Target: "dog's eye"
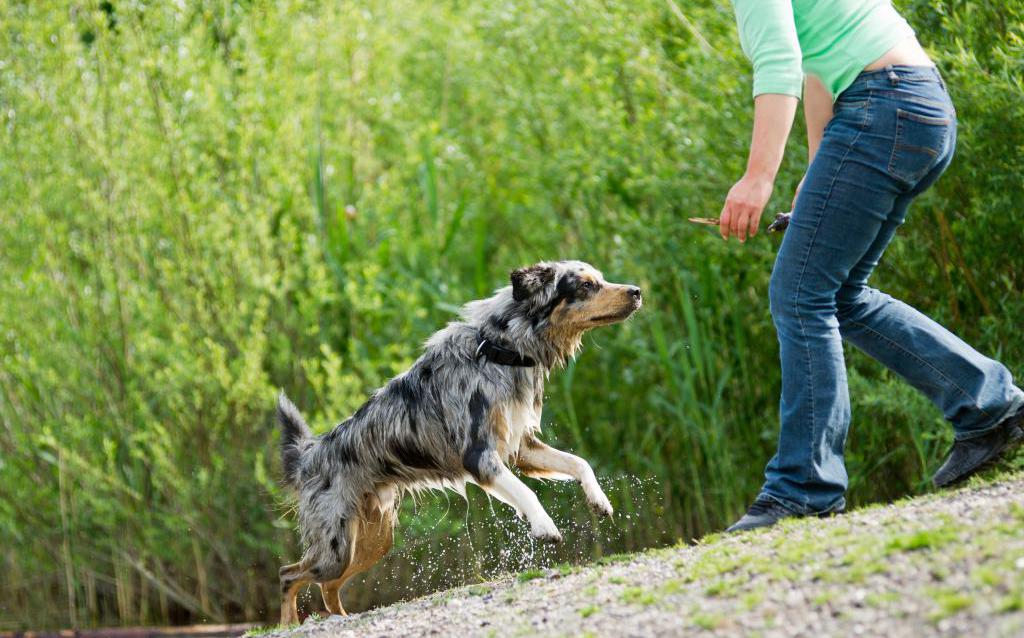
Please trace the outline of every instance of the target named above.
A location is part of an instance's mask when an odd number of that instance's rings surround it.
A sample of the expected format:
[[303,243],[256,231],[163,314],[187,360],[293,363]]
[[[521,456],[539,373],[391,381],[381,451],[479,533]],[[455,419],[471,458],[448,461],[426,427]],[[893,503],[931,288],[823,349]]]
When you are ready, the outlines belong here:
[[597,284],[590,280],[585,280],[582,284],[582,288],[588,291],[592,291],[597,289]]

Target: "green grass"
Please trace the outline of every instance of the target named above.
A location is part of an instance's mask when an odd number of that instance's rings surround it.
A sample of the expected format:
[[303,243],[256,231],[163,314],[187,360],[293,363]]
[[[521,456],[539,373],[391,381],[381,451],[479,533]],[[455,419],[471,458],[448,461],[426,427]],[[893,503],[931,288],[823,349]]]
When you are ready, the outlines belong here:
[[1024,504],[1013,503],[1015,504],[1011,504],[1010,509],[1011,516],[1021,523],[1024,523]]
[[897,535],[888,539],[886,548],[895,551],[914,551],[941,547],[955,540],[957,536],[956,531],[946,528],[918,530],[910,533]]
[[828,604],[834,600],[836,595],[834,591],[823,591],[816,594],[812,599],[813,604],[817,606],[822,606]]
[[[887,610],[905,596],[925,595],[935,605],[927,619],[936,622],[970,608],[980,596],[995,599],[998,613],[1016,612],[1022,604],[1015,577],[1016,563],[1024,557],[1020,552],[1007,551],[1020,536],[1021,526],[987,522],[977,527],[971,520],[961,520],[945,515],[904,519],[897,509],[883,511],[876,508],[865,508],[864,512],[883,517],[883,523],[866,535],[858,524],[843,525],[840,519],[826,530],[815,520],[794,520],[772,532],[734,537],[718,537],[698,544],[698,549],[684,560],[673,562],[679,577],[669,581],[657,591],[663,597],[681,596],[686,584],[695,584],[705,597],[738,599],[741,609],[755,610],[763,599],[765,587],[793,587],[798,581],[818,591],[811,599],[815,606],[829,605],[850,586],[863,587],[875,577],[899,572],[905,559],[927,575],[925,583],[909,584],[907,591],[869,591],[863,601],[869,606]],[[969,592],[938,588],[928,585],[945,581],[964,560],[976,564],[970,578],[982,589]],[[622,595],[635,601],[648,591],[635,586]],[[823,563],[810,574],[799,568],[809,562]],[[1020,475],[994,475],[990,479],[1015,479]],[[915,506],[909,500],[900,506]],[[936,497],[923,497],[924,503]]]
[[516,577],[517,582],[522,583],[541,578],[544,578],[546,574],[545,570],[538,568],[531,568],[519,573]]
[[686,584],[680,579],[671,579],[666,581],[660,586],[659,591],[666,595],[671,595],[676,593],[682,591]]
[[1024,610],[1024,589],[1002,597],[998,600],[996,608],[997,612],[1002,613],[1010,613]]
[[628,587],[620,595],[621,600],[628,604],[634,604],[647,606],[655,604],[659,598],[655,592],[648,590],[642,587]]
[[744,582],[744,578],[723,578],[714,581],[704,588],[705,595],[713,597],[732,597],[736,596]]
[[715,615],[703,613],[697,613],[690,617],[694,625],[702,629],[709,630],[713,630],[722,626],[725,622],[725,618]]
[[878,608],[885,608],[899,601],[902,595],[898,592],[871,592],[865,598],[865,603],[870,606]]
[[752,591],[748,591],[742,594],[741,599],[742,608],[748,611],[752,610],[758,607],[764,599],[765,593],[762,589],[757,589]]
[[253,638],[288,629],[299,626],[297,625],[268,625],[266,626],[253,628],[248,630],[243,636],[243,638]]
[[633,555],[626,553],[622,553],[599,557],[596,562],[601,565],[609,565],[629,562],[634,559]]
[[974,600],[972,596],[956,591],[940,591],[933,594],[933,599],[937,607],[929,615],[930,619],[935,622],[956,614],[970,607],[974,604]]
[[596,605],[587,605],[579,609],[579,614],[582,618],[586,618],[598,612],[601,608]]

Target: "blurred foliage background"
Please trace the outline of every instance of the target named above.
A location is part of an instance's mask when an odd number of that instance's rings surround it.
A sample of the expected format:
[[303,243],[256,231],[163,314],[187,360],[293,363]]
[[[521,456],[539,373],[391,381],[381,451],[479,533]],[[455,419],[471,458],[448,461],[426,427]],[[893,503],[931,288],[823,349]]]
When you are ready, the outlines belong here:
[[[611,279],[643,285],[647,306],[630,324],[593,333],[576,363],[552,375],[545,417],[548,440],[590,458],[618,510],[616,521],[595,527],[573,486],[540,487],[542,498],[571,541],[557,550],[534,549],[508,511],[473,492],[468,503],[440,496],[407,507],[394,556],[344,594],[348,608],[358,609],[527,564],[572,561],[694,537],[727,524],[755,495],[777,434],[777,348],[765,291],[778,239],[760,236],[743,247],[725,244],[686,216],[717,216],[724,194],[744,169],[751,114],[749,66],[739,50],[730,4],[712,0],[412,0],[328,2],[296,0],[0,2],[0,629],[259,619],[277,615],[277,567],[299,556],[288,497],[278,485],[277,433],[271,417],[276,391],[284,387],[321,432],[352,412],[371,390],[415,360],[421,343],[463,304],[504,284],[510,269],[539,259],[580,258],[596,264]],[[938,186],[919,200],[874,280],[1019,371],[1024,364],[1021,178],[1024,169],[1024,1],[896,0],[943,71],[961,116],[958,157]],[[930,404],[865,357],[850,351],[854,420],[848,450],[853,505],[921,491],[949,444],[951,432]],[[806,163],[798,124],[769,212],[786,208]]]

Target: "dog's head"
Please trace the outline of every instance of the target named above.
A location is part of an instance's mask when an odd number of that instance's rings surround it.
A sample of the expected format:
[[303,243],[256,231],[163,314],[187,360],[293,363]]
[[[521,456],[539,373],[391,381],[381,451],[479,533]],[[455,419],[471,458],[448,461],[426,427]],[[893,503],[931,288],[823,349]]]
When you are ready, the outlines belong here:
[[577,261],[555,262],[543,262],[513,271],[510,276],[514,303],[521,305],[535,326],[545,325],[546,330],[554,335],[569,339],[578,338],[583,332],[596,327],[623,321],[643,305],[641,291],[637,286],[606,282],[601,273],[588,264]]

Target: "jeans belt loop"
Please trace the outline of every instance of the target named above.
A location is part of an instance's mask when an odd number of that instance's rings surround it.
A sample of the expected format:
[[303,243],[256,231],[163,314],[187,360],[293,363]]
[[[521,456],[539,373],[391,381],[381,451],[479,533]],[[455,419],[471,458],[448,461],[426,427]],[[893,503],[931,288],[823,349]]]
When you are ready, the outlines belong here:
[[893,85],[897,85],[899,82],[899,78],[892,65],[887,65],[885,68],[889,80]]

